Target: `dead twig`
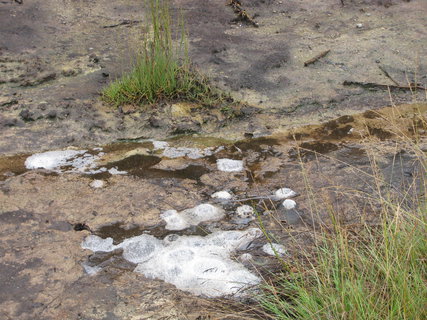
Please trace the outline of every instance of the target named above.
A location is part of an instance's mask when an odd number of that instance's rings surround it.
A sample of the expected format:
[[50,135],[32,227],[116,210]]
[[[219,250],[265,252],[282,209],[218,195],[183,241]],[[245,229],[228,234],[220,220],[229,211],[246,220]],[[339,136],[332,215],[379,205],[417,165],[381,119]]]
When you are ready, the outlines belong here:
[[383,66],[379,65],[378,68],[382,71],[384,75],[392,81],[396,86],[400,86],[400,84],[392,78],[388,72],[387,72]]
[[101,27],[104,28],[113,28],[124,25],[131,25],[143,22],[139,20],[127,20],[127,19],[116,24],[110,25],[106,25]]
[[327,55],[330,51],[330,49],[329,49],[325,51],[324,51],[312,58],[304,62],[304,66],[307,67],[309,65],[314,63],[323,57]]
[[389,90],[387,89],[406,90],[411,90],[411,91],[416,89],[419,90],[426,90],[426,87],[424,87],[418,84],[410,84],[409,86],[395,85],[389,85],[373,83],[366,82],[348,81],[347,80],[343,82],[344,87],[345,86],[357,86],[368,89],[374,88],[378,89],[382,89]]
[[227,5],[232,7],[233,11],[237,15],[236,19],[233,20],[238,21],[242,21],[252,25],[253,26],[257,28],[259,26],[257,22],[253,20],[253,18],[249,16],[247,12],[243,9],[241,4],[239,0],[229,0],[228,4]]

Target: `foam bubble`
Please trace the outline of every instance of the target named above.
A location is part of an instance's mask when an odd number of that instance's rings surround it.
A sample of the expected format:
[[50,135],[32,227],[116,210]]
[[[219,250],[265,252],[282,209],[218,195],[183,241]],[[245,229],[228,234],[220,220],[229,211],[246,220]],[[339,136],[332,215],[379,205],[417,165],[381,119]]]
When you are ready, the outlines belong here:
[[169,143],[165,141],[152,141],[152,143],[155,151],[156,150],[164,149],[168,147],[169,147]]
[[232,194],[226,191],[218,191],[211,195],[212,198],[214,198],[222,200],[227,200],[232,199]]
[[165,147],[163,153],[163,157],[174,158],[187,157],[191,159],[199,159],[207,156],[211,156],[214,152],[212,148],[199,149],[199,148],[177,147]]
[[218,159],[217,162],[217,166],[218,170],[226,172],[236,172],[243,171],[244,167],[243,166],[243,161],[239,160],[225,159]]
[[64,150],[62,151],[52,151],[41,153],[37,153],[32,155],[26,159],[25,163],[26,169],[38,169],[57,170],[62,166],[69,165],[73,162],[72,159],[80,155],[84,154],[87,150]]
[[124,248],[123,258],[138,264],[134,271],[144,274],[147,278],[160,279],[172,284],[179,289],[198,295],[210,297],[218,297],[228,295],[234,295],[239,296],[244,295],[244,290],[259,283],[260,279],[241,264],[232,260],[230,254],[237,250],[248,247],[252,241],[262,235],[262,231],[255,228],[242,231],[222,231],[213,233],[205,237],[169,235],[162,241],[150,235],[142,235],[128,239],[116,246],[112,246],[112,238],[102,239],[96,236],[88,236],[82,244],[82,248],[91,248],[95,250],[100,248],[113,250],[117,248]]
[[108,169],[104,168],[97,169],[96,161],[105,153],[101,152],[95,155],[87,152],[87,150],[61,150],[59,151],[50,151],[42,153],[37,153],[32,155],[26,159],[25,163],[26,169],[44,169],[54,171],[59,173],[64,172],[92,174],[104,172]]
[[276,243],[266,243],[262,248],[263,252],[269,255],[275,256],[277,252],[277,255],[282,256],[286,254],[287,252],[284,246]]
[[102,188],[104,185],[104,181],[102,180],[94,180],[90,183],[90,187],[95,188],[95,189],[98,188]]
[[127,172],[125,171],[121,171],[119,170],[115,167],[111,168],[107,171],[111,174],[114,175],[120,175],[127,174]]
[[275,198],[278,199],[284,199],[291,198],[297,195],[297,193],[291,189],[289,188],[280,188],[282,189],[278,189],[275,193]]
[[117,247],[113,245],[113,239],[109,237],[110,238],[103,239],[98,236],[94,235],[89,235],[89,236],[85,238],[81,245],[83,249],[88,249],[94,252],[98,252],[99,251],[104,252],[108,252],[112,251]]
[[209,204],[202,204],[193,208],[184,210],[178,213],[176,210],[168,210],[162,213],[161,217],[166,223],[166,230],[182,230],[194,225],[197,225],[202,222],[209,221],[216,221],[222,219],[224,216],[224,210],[213,205]]
[[143,234],[139,236],[124,240],[124,241],[116,247],[123,248],[123,257],[127,260],[133,263],[140,263],[146,261],[150,259],[155,255],[156,251],[162,246],[161,241],[150,235]]
[[97,274],[100,270],[101,272],[102,268],[98,266],[90,266],[86,264],[82,264],[82,266],[84,270],[87,274],[91,276]]
[[236,210],[236,213],[237,217],[242,218],[249,218],[253,219],[254,217],[254,210],[251,206],[247,205],[241,205],[243,206],[239,206]]
[[296,203],[295,201],[290,199],[287,199],[282,203],[285,209],[288,210],[294,209],[296,207]]

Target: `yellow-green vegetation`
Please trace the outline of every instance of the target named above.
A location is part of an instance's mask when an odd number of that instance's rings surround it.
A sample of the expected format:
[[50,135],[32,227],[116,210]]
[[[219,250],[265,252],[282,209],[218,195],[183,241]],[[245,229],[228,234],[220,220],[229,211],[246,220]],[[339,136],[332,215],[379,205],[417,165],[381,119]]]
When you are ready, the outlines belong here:
[[[390,193],[386,193],[380,188],[375,188],[378,192],[369,196],[380,208],[381,214],[377,223],[363,224],[356,230],[351,226],[340,223],[336,213],[330,212],[332,224],[316,233],[316,242],[313,251],[307,252],[299,263],[281,260],[286,270],[271,282],[264,287],[264,293],[260,301],[263,308],[275,319],[338,320],[378,320],[427,319],[427,245],[426,236],[427,232],[426,178],[427,166],[426,155],[414,144],[413,149],[423,173],[416,181],[410,191],[401,190],[401,197],[394,196]],[[384,185],[384,181],[376,174],[373,178],[373,185],[378,186]]]
[[[195,102],[205,105],[213,105],[231,101],[230,96],[211,86],[208,80],[192,68],[188,56],[188,42],[183,22],[173,27],[168,0],[149,0],[148,5],[150,12],[150,21],[146,28],[145,38],[138,53],[132,70],[109,85],[102,93],[104,100],[116,106],[126,104],[143,105],[152,104],[164,100],[173,101],[177,100]],[[173,37],[173,28],[179,29],[178,37]]]
[[426,256],[427,252],[426,237],[426,214],[415,216],[407,216],[402,212],[395,212],[398,214],[390,221],[384,220],[380,230],[364,229],[364,235],[359,239],[351,239],[346,232],[339,232],[332,237],[325,237],[323,245],[318,247],[317,261],[313,262],[312,268],[301,268],[300,271],[285,275],[277,283],[266,288],[266,294],[262,300],[262,306],[277,319],[350,319],[371,320],[392,319],[427,319]]

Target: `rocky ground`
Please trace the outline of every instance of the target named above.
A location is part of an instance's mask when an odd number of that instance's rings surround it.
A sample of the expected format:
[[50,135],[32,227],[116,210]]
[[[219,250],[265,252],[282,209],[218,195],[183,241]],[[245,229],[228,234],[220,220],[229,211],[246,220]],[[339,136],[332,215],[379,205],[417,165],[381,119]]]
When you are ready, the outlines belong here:
[[[369,111],[355,116],[344,116],[320,125],[314,125],[264,138],[250,139],[233,143],[225,140],[186,138],[168,140],[170,146],[203,148],[222,145],[224,149],[202,158],[192,159],[187,156],[172,158],[162,155],[162,150],[154,150],[151,142],[118,143],[102,147],[105,154],[98,161],[99,165],[128,171],[125,175],[60,173],[44,170],[27,170],[24,165],[27,155],[2,158],[0,169],[3,181],[0,185],[1,229],[0,273],[2,286],[0,290],[2,317],[6,319],[234,319],[239,316],[258,319],[246,306],[234,303],[195,297],[159,280],[150,280],[132,271],[135,265],[123,259],[120,252],[94,254],[80,246],[84,238],[91,233],[105,238],[112,237],[116,242],[145,232],[161,239],[174,232],[166,230],[160,214],[166,210],[185,210],[201,203],[215,203],[226,209],[226,218],[217,222],[207,222],[177,233],[187,235],[205,235],[218,230],[238,230],[253,227],[263,227],[272,239],[285,245],[287,253],[284,259],[290,264],[313,244],[313,229],[321,223],[327,225],[333,211],[340,222],[352,225],[355,231],[363,223],[376,223],[380,209],[376,192],[389,192],[409,207],[417,202],[417,184],[423,173],[418,161],[423,152],[427,152],[425,123],[427,104],[382,109],[378,112]],[[243,263],[252,271],[266,276],[280,266],[260,249],[267,240],[261,236],[248,251],[236,252],[236,260],[243,253],[250,253],[253,258]],[[285,210],[280,201],[267,199],[276,189],[290,186],[296,193],[297,209]],[[234,173],[217,171],[216,160],[222,157],[243,160],[245,171]],[[250,205],[260,213],[261,220],[236,220],[236,207],[244,204]],[[234,200],[223,204],[211,198],[212,193],[226,189],[236,196]],[[87,265],[103,267],[101,271],[91,277],[83,269]],[[419,136],[418,149],[408,149],[408,140]],[[101,186],[93,185],[101,179]]]
[[[261,226],[258,220],[237,223],[234,216],[237,206],[248,203],[260,212],[262,225],[274,239],[287,247],[286,261],[290,263],[312,244],[313,230],[320,223],[328,223],[332,207],[343,222],[357,226],[362,222],[375,223],[379,209],[374,194],[380,189],[400,198],[406,189],[417,195],[416,184],[421,174],[418,160],[426,151],[426,90],[402,88],[426,85],[426,4],[424,0],[401,1],[340,1],[239,1],[251,18],[248,22],[236,19],[236,14],[226,1],[171,1],[174,8],[181,8],[187,21],[192,59],[201,72],[209,74],[215,83],[247,103],[237,110],[208,109],[185,103],[165,103],[142,110],[129,105],[115,110],[100,101],[99,91],[126,68],[143,34],[145,19],[143,1],[0,0],[0,239],[0,317],[6,319],[212,319],[260,318],[247,310],[249,306],[227,300],[210,300],[183,292],[160,280],[150,280],[132,271],[135,266],[117,254],[94,254],[81,248],[81,241],[91,233],[119,241],[145,231],[159,238],[167,236],[160,214],[169,209],[183,210],[201,203],[216,203],[210,196],[216,191],[227,190],[233,193],[236,201],[224,204],[227,218],[185,230],[183,234],[205,235],[216,230],[233,230]],[[46,170],[28,170],[23,163],[34,152],[65,148],[94,148],[100,145],[105,153],[98,164],[127,171],[125,175],[58,173]],[[170,146],[200,148],[224,146],[217,154],[196,159],[184,156],[172,159],[153,149],[153,142],[149,138],[167,140]],[[254,260],[244,262],[247,268],[264,275],[278,267],[274,260],[260,249],[267,239],[259,238],[250,250]],[[288,186],[298,193],[296,210],[285,210],[279,201],[266,200],[276,189]],[[222,157],[243,160],[245,170],[237,173],[219,172],[215,161]],[[82,266],[87,263],[104,268],[97,274],[89,277]],[[314,63],[304,66],[304,62],[327,50],[331,51]],[[410,149],[407,143],[419,136],[418,148]],[[104,181],[99,189],[92,184],[95,179]],[[410,206],[417,199],[405,198],[405,205]],[[397,108],[379,108],[390,104],[398,104]],[[390,92],[377,84],[391,85]]]
[[[1,0],[0,5],[0,128],[1,132],[0,153],[5,154],[43,150],[74,145],[104,144],[115,140],[142,137],[158,138],[184,132],[194,132],[225,137],[242,138],[245,133],[263,135],[285,128],[316,122],[346,114],[388,105],[391,98],[395,104],[426,99],[424,90],[391,89],[391,96],[386,87],[374,87],[363,88],[356,84],[344,86],[344,81],[395,85],[390,77],[402,87],[416,81],[421,86],[426,85],[426,36],[425,32],[427,4],[423,0],[401,1],[344,1],[344,7],[338,0],[322,1],[241,1],[243,7],[257,26],[239,20],[226,1],[172,1],[172,6],[184,14],[189,32],[190,56],[202,73],[209,74],[215,83],[250,105],[238,110],[218,110],[178,104],[161,104],[147,110],[139,110],[129,106],[116,110],[99,102],[99,93],[107,83],[129,67],[129,63],[144,34],[145,16],[143,1],[122,0],[118,1],[23,1]],[[325,51],[331,51],[318,61],[304,68],[304,62]]]

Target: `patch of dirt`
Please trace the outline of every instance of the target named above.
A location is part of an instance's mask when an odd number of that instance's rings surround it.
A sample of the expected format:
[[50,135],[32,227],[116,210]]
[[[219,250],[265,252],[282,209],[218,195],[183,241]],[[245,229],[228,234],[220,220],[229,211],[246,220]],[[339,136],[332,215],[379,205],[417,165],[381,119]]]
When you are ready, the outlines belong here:
[[[412,81],[422,86],[426,84],[425,50],[421,47],[427,37],[421,27],[426,24],[425,14],[426,4],[423,0],[404,1],[396,0],[381,3],[374,1],[345,1],[343,7],[340,1],[240,1],[243,9],[257,23],[258,27],[237,21],[232,8],[224,1],[204,1],[176,0],[171,3],[177,15],[181,9],[187,22],[190,44],[190,56],[201,71],[210,75],[219,86],[231,91],[234,96],[251,104],[235,110],[217,110],[194,106],[184,114],[176,111],[177,104],[159,104],[153,109],[139,110],[130,106],[124,106],[118,110],[112,109],[99,101],[99,94],[103,87],[129,67],[133,52],[143,36],[146,19],[143,2],[127,0],[114,1],[100,0],[88,2],[40,0],[18,2],[14,1],[1,1],[0,7],[0,130],[3,138],[0,142],[0,154],[24,153],[73,145],[84,146],[103,144],[120,139],[132,139],[142,137],[162,138],[179,133],[201,133],[240,140],[245,134],[264,135],[283,129],[331,119],[341,115],[384,106],[391,102],[386,88],[369,89],[355,86],[343,86],[344,81],[394,84],[384,71],[402,86]],[[395,103],[422,101],[425,97],[423,90],[391,90],[391,97]],[[328,48],[329,54],[304,68],[304,62]],[[345,133],[335,132],[339,137]]]
[[[220,302],[189,295],[162,281],[148,279],[133,272],[135,266],[122,258],[120,250],[109,253],[92,253],[80,248],[83,239],[92,232],[103,237],[111,236],[116,243],[124,239],[144,232],[162,238],[171,233],[203,236],[217,230],[235,230],[258,226],[258,220],[239,221],[235,219],[235,210],[239,205],[248,204],[256,209],[265,228],[272,238],[285,245],[289,253],[284,259],[290,263],[300,255],[302,246],[306,248],[313,245],[312,230],[319,224],[330,225],[331,211],[336,212],[338,221],[356,226],[363,222],[375,223],[382,209],[372,196],[380,190],[396,198],[402,197],[402,206],[411,206],[417,201],[418,187],[424,173],[419,163],[419,155],[406,148],[414,133],[410,124],[426,123],[427,104],[377,110],[378,117],[367,119],[363,113],[348,117],[340,117],[317,126],[309,126],[291,132],[285,131],[272,136],[225,144],[222,151],[202,159],[164,159],[157,157],[134,156],[149,151],[147,143],[125,143],[106,146],[103,150],[108,153],[102,163],[122,164],[131,174],[105,177],[102,188],[90,187],[93,177],[74,174],[51,174],[44,170],[39,170],[9,174],[0,183],[0,240],[3,245],[0,249],[0,316],[7,319],[195,319],[225,316],[233,302],[229,300]],[[167,209],[183,210],[201,203],[215,202],[210,196],[221,189],[233,192],[236,200],[226,203],[216,202],[226,210],[228,216],[222,221],[207,223],[179,232],[166,231],[159,214]],[[250,250],[253,260],[246,266],[266,275],[279,268],[260,250],[266,240],[262,238],[254,241]],[[295,209],[286,210],[279,200],[271,198],[275,190],[288,186],[297,192]],[[215,160],[220,158],[242,159],[247,170],[237,173],[218,172]],[[404,140],[397,135],[392,139],[369,135],[371,127],[398,132],[406,130]],[[0,159],[4,173],[21,167],[25,157]],[[224,142],[217,139],[196,139],[192,142],[184,137],[182,145],[199,147]],[[329,131],[351,124],[353,132],[344,138],[332,139]],[[171,175],[132,174],[132,170],[140,166],[147,172],[169,171]],[[193,172],[182,173],[185,169],[196,165],[206,170],[196,179]],[[84,266],[102,267],[101,271],[91,276],[84,271]],[[303,162],[291,154],[296,150],[307,151]],[[420,150],[426,150],[426,131],[419,138]],[[220,304],[228,306],[224,311],[218,310]],[[240,303],[239,308],[247,309]]]

